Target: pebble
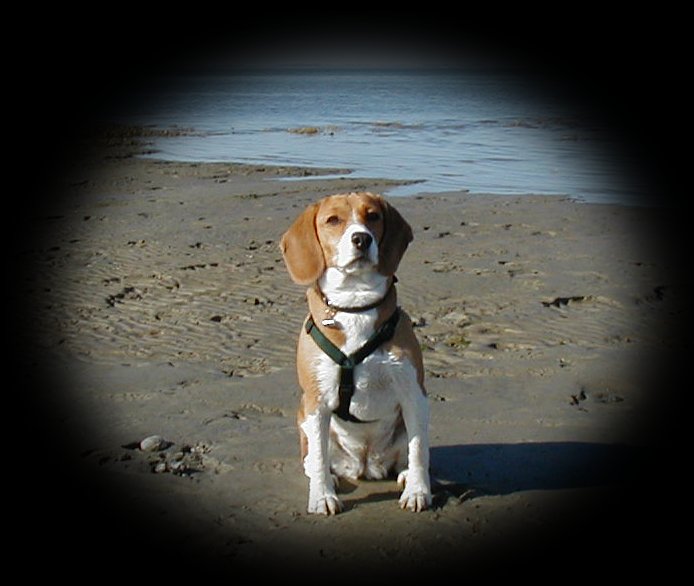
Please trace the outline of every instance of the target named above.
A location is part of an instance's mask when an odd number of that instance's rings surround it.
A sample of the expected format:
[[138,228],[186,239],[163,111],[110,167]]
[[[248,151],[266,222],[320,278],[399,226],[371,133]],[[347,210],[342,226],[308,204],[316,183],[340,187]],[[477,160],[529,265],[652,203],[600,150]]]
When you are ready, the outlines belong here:
[[157,474],[165,473],[168,469],[167,464],[165,461],[161,461],[156,463],[153,468],[153,472]]
[[188,468],[184,462],[180,460],[175,460],[168,463],[168,469],[171,473],[176,474],[182,474],[186,472]]
[[141,451],[150,452],[154,452],[161,451],[165,449],[172,444],[166,440],[161,436],[157,435],[153,435],[145,438],[141,441],[139,446]]

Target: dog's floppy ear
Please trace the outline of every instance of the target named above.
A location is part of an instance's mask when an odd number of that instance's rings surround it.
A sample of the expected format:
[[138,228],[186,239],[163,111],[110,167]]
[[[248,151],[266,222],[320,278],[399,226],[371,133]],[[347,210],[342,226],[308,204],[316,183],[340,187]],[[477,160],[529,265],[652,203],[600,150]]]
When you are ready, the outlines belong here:
[[318,239],[315,224],[315,220],[318,209],[318,204],[312,204],[299,216],[281,238],[280,246],[286,266],[293,281],[298,284],[305,285],[313,283],[321,276],[325,269],[324,255]]
[[381,199],[384,221],[384,234],[379,246],[379,273],[389,276],[394,275],[403,256],[409,244],[413,239],[413,234],[410,226],[395,208],[382,198]]

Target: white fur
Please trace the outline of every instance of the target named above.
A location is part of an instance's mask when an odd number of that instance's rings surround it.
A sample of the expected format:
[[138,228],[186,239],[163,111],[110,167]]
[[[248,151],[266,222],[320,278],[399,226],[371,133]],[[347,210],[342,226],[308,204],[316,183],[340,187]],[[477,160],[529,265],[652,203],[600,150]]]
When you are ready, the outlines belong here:
[[335,492],[335,488],[330,471],[328,445],[328,428],[331,414],[324,409],[319,409],[304,420],[301,426],[308,440],[308,452],[304,460],[304,467],[305,473],[309,478],[309,499],[307,509],[309,513],[328,514],[337,514],[342,508],[341,503]]
[[[330,415],[338,404],[339,367],[325,354],[319,354],[314,365],[321,394],[319,409],[302,423],[302,428],[308,439],[308,453],[303,464],[309,480],[309,512],[333,514],[342,509],[331,476],[331,471],[340,477],[382,479],[392,470],[399,474],[398,482],[405,485],[400,500],[401,507],[413,511],[423,510],[432,503],[429,479],[428,403],[418,382],[416,368],[408,360],[402,360],[379,348],[355,368],[355,392],[350,403],[350,412],[364,423],[346,422]],[[362,224],[350,224],[340,242],[334,267],[328,268],[319,281],[320,287],[331,305],[346,307],[356,307],[370,304],[384,297],[388,289],[388,279],[376,271],[376,260],[351,264],[347,260],[354,256],[351,235],[356,231],[368,231]],[[345,344],[340,348],[347,356],[360,348],[374,332],[379,310],[374,309],[359,313],[337,312],[334,319],[345,334]],[[368,254],[379,258],[375,237]],[[347,263],[349,270],[340,268]]]
[[377,264],[378,260],[378,245],[375,236],[368,228],[353,217],[352,222],[348,225],[338,243],[336,255],[333,260],[334,266],[348,273],[358,270],[359,266],[363,266],[363,262],[354,264],[356,260],[361,258],[363,253],[356,249],[352,241],[352,236],[358,232],[364,232],[372,235],[372,242],[363,260],[368,262],[372,266]]
[[[388,278],[380,274],[374,270],[354,272],[346,272],[337,268],[331,267],[326,270],[319,280],[319,287],[331,305],[338,307],[363,307],[376,302],[384,297],[389,287]],[[373,321],[377,313],[373,313]]]
[[[333,266],[329,267],[319,279],[319,286],[330,303],[338,307],[354,307],[365,306],[375,302],[384,297],[388,288],[388,278],[375,270],[378,260],[379,253],[377,240],[368,228],[361,223],[353,222],[347,227],[338,244],[335,256],[332,260]],[[352,235],[358,232],[366,232],[372,236],[372,242],[365,256],[361,257],[362,253],[356,249],[352,240]],[[373,321],[377,314],[373,313]]]

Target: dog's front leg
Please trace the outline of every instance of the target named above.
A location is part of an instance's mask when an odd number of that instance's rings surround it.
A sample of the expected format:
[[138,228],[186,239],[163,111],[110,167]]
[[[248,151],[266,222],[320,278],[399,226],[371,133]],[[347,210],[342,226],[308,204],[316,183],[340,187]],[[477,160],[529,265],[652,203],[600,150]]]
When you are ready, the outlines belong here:
[[308,512],[327,515],[338,514],[342,509],[342,504],[336,495],[335,488],[330,469],[329,452],[329,432],[331,413],[318,408],[301,423],[301,427],[307,439],[307,453],[304,459],[304,470],[309,479],[309,487]]
[[429,406],[426,397],[417,384],[415,389],[410,387],[409,392],[405,392],[401,406],[408,439],[408,468],[400,473],[398,477],[398,484],[404,487],[399,501],[401,508],[416,512],[424,510],[431,506],[432,500],[429,472],[429,451],[428,430]]

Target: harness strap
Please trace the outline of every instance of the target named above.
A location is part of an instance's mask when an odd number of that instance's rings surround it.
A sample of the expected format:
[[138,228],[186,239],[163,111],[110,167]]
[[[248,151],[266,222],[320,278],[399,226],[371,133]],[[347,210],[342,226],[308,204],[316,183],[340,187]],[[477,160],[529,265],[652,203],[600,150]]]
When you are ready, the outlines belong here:
[[358,423],[368,423],[353,416],[349,411],[350,404],[355,390],[354,383],[354,368],[384,343],[392,339],[400,316],[400,311],[397,307],[392,315],[374,333],[363,346],[349,356],[346,355],[325,336],[315,324],[313,318],[310,314],[305,325],[306,331],[313,339],[322,351],[330,357],[340,368],[338,393],[339,403],[334,413],[343,420]]

